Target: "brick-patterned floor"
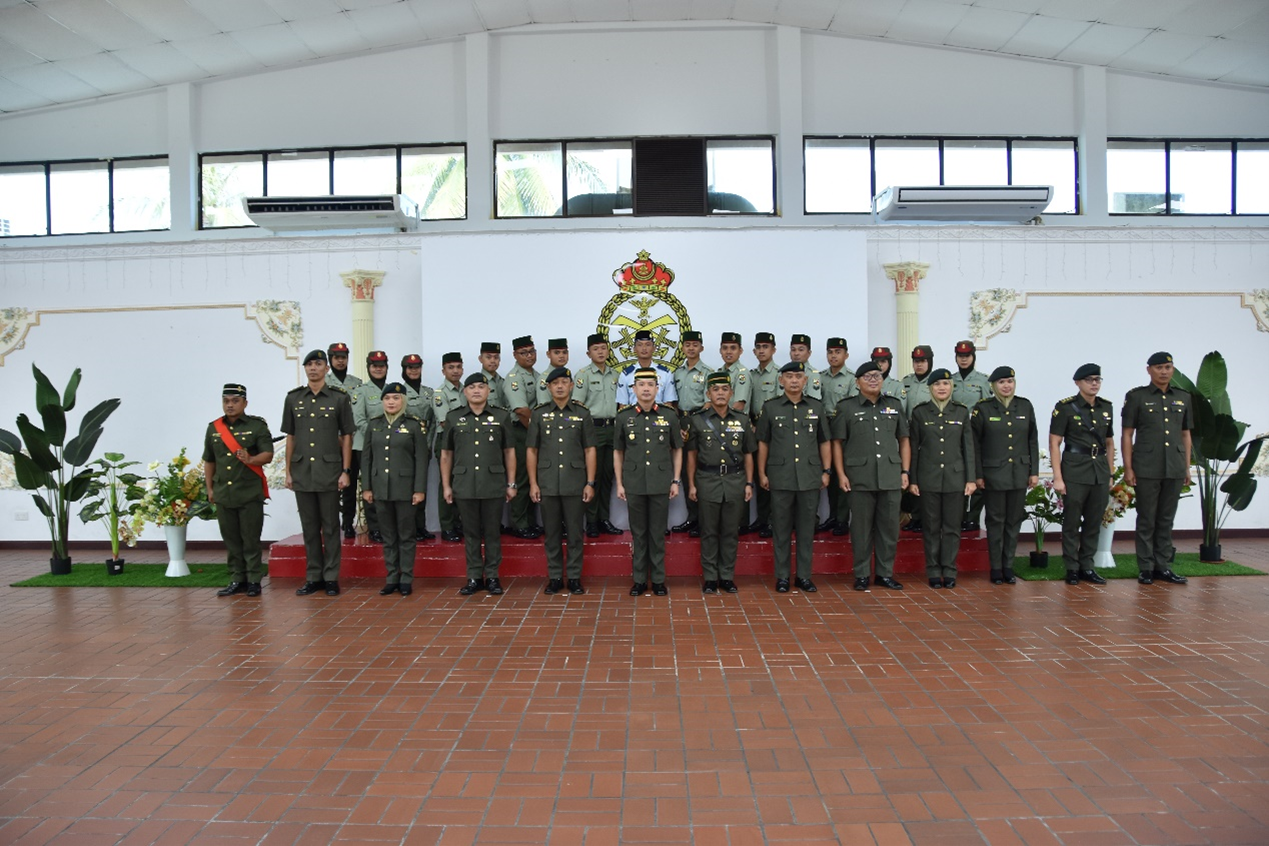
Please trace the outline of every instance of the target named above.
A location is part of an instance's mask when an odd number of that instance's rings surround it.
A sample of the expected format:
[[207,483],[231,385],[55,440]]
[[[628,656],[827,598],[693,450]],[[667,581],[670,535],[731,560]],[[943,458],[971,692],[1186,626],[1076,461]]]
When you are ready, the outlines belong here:
[[[293,596],[298,582],[276,579],[260,600],[218,599],[210,589],[13,589],[7,584],[46,569],[46,552],[0,553],[0,844],[636,843],[759,844],[775,842],[869,844],[1173,844],[1269,842],[1269,578],[1195,578],[1185,587],[1114,582],[1104,588],[1044,582],[994,588],[979,576],[937,593],[911,578],[906,592],[853,593],[848,577],[823,577],[818,594],[776,595],[767,579],[745,578],[738,596],[703,597],[695,580],[670,579],[670,597],[630,599],[624,579],[591,580],[586,597],[542,596],[540,579],[511,579],[504,597],[459,598],[457,582],[422,580],[411,598],[377,596],[378,583],[350,583],[340,598]],[[1224,546],[1232,559],[1269,570],[1269,541],[1235,541]],[[159,554],[130,551],[129,560],[159,560]]]

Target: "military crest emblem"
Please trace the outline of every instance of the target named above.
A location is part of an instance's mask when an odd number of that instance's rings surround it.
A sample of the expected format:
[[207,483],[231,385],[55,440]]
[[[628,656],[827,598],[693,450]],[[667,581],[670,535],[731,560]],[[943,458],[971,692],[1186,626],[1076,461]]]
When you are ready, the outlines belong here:
[[655,344],[653,361],[673,370],[683,363],[684,357],[680,349],[682,333],[691,329],[690,317],[684,304],[668,291],[675,278],[674,272],[662,263],[653,261],[647,250],[640,250],[634,261],[624,263],[612,273],[612,280],[620,290],[609,300],[600,313],[596,331],[609,339],[610,352],[608,364],[618,370],[635,362],[634,339],[636,331],[647,330],[652,333]]

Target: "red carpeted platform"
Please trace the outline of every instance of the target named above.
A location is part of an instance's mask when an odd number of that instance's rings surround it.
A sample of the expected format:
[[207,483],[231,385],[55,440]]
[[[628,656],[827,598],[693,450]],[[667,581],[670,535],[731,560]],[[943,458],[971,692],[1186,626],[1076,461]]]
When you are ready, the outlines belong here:
[[[585,575],[596,577],[629,575],[631,562],[629,533],[619,536],[602,536],[596,539],[585,539]],[[438,538],[417,543],[415,576],[419,577],[465,578],[464,544],[444,542]],[[503,561],[499,572],[503,577],[546,576],[545,552],[542,540],[525,540],[504,536],[502,540]],[[343,542],[341,576],[375,578],[385,576],[381,547],[362,535],[355,540]],[[814,570],[815,574],[848,574],[852,572],[852,555],[849,539],[825,533],[815,537]],[[270,576],[304,578],[305,558],[301,535],[294,535],[271,544],[269,552]],[[737,576],[773,574],[772,541],[750,534],[741,537],[737,560]],[[671,576],[692,576],[700,574],[699,541],[681,533],[667,537],[667,574]],[[925,574],[923,545],[920,535],[905,532],[901,535],[895,565],[896,574]],[[986,537],[963,536],[957,565],[960,571],[985,571],[987,567]]]

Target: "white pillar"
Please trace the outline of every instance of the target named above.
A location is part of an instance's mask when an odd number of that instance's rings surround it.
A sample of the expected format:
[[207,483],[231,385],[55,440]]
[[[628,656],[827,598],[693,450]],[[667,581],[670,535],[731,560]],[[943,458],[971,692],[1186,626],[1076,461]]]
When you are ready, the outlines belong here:
[[374,289],[381,285],[386,272],[380,271],[355,270],[340,273],[346,287],[350,287],[352,296],[351,319],[351,346],[355,360],[349,362],[352,373],[364,381],[369,379],[365,362],[366,356],[374,346]]
[[893,351],[898,363],[896,378],[901,378],[912,372],[910,352],[919,342],[919,284],[929,270],[930,264],[909,261],[883,265],[887,277],[895,283],[897,321],[897,348]]
[[1106,67],[1081,66],[1076,72],[1076,111],[1079,152],[1079,182],[1082,195],[1081,202],[1082,221],[1087,225],[1105,225],[1110,223],[1108,206],[1107,169],[1108,104]]

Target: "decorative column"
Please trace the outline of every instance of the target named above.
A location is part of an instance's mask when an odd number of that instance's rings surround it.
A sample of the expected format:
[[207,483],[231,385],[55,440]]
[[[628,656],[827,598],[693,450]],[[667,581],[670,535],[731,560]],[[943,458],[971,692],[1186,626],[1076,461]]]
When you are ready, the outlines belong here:
[[351,372],[363,380],[369,379],[365,361],[374,344],[374,289],[380,286],[386,273],[381,271],[355,270],[340,274],[346,287],[351,288],[352,302],[352,313],[351,317],[352,329],[351,346],[354,360],[349,362]]
[[919,342],[919,284],[929,270],[930,264],[909,261],[883,265],[887,277],[895,283],[897,319],[897,348],[893,351],[898,365],[894,378],[901,378],[912,372],[910,352]]

